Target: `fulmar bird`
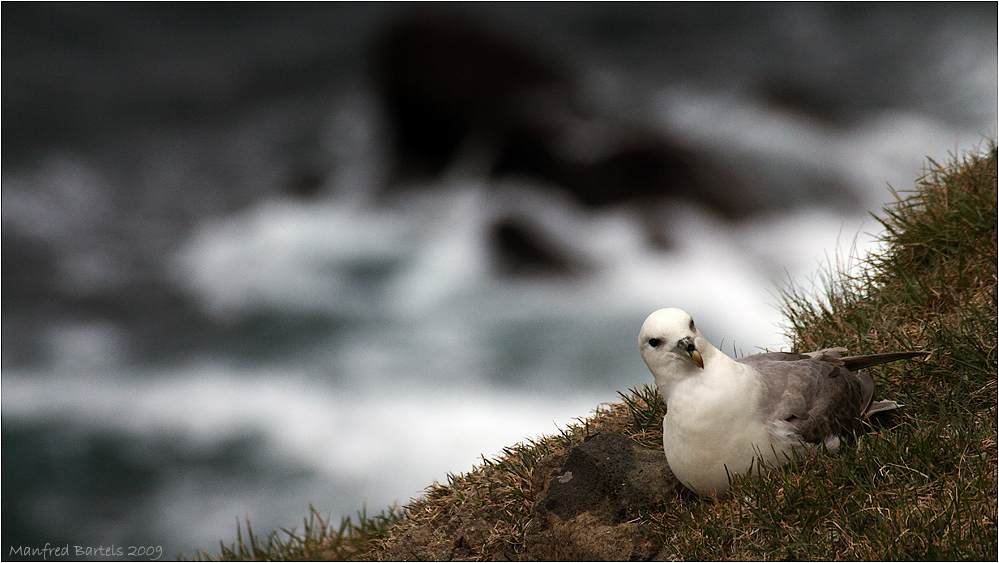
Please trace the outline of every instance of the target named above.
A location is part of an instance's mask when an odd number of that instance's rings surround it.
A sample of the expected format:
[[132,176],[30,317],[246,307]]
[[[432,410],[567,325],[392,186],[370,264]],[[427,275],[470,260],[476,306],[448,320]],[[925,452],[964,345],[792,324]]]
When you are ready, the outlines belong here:
[[773,468],[787,463],[797,452],[836,451],[842,435],[858,426],[861,417],[899,406],[893,401],[873,401],[874,380],[858,370],[875,365],[929,354],[925,352],[900,352],[840,358],[846,348],[830,348],[804,354],[784,353],[763,353],[733,360],[710,344],[697,329],[689,314],[673,307],[653,312],[645,321],[639,335],[640,354],[650,370],[667,405],[663,443],[668,464],[681,483],[700,495],[721,495],[729,489],[729,477],[751,471],[760,461]]

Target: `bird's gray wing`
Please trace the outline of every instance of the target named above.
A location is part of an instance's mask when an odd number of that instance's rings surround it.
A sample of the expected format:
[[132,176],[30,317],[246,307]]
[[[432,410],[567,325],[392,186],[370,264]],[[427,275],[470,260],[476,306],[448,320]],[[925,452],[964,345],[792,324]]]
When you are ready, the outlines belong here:
[[[737,361],[754,367],[761,375],[763,394],[760,407],[763,415],[770,423],[791,431],[796,439],[806,443],[821,444],[830,436],[837,436],[856,427],[873,394],[873,382],[853,373],[837,362],[820,360],[809,355],[782,353],[767,353],[742,358]],[[864,384],[869,382],[870,389]]]
[[858,371],[864,368],[894,361],[929,355],[927,351],[908,351],[856,356],[841,357],[847,350],[841,347],[824,349],[804,354],[780,353],[764,353],[738,359],[739,362],[753,366],[761,373],[764,392],[761,408],[768,420],[775,422],[784,421],[801,440],[810,443],[822,443],[826,438],[855,428],[860,417],[895,408],[899,405],[893,401],[873,401],[875,382],[865,373]]

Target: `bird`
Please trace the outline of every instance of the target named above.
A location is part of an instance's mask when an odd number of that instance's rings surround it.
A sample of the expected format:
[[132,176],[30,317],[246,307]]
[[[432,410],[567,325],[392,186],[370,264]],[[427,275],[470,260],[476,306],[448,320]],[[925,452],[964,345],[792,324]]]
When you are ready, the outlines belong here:
[[731,477],[751,472],[760,476],[764,467],[780,467],[800,455],[839,450],[843,436],[857,427],[863,417],[903,406],[891,400],[873,401],[874,381],[860,369],[885,363],[928,355],[924,350],[841,357],[848,349],[839,346],[806,353],[768,352],[732,359],[709,343],[696,327],[691,315],[678,308],[664,308],[649,314],[639,333],[639,349],[667,406],[663,424],[663,444],[667,462],[676,478],[687,488],[702,496],[722,496],[729,490]]

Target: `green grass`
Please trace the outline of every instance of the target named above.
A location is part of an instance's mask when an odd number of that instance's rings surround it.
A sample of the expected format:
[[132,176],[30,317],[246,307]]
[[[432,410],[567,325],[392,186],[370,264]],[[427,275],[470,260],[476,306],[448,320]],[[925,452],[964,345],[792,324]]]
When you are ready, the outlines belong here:
[[[902,401],[905,407],[867,423],[836,455],[811,457],[757,479],[735,478],[731,494],[721,500],[699,498],[680,490],[661,508],[640,516],[652,528],[668,558],[688,560],[754,559],[945,560],[997,560],[997,213],[996,146],[992,142],[982,153],[956,157],[942,166],[931,160],[926,174],[911,191],[897,193],[897,202],[885,210],[882,251],[848,268],[836,263],[823,273],[821,295],[789,285],[782,293],[787,336],[795,351],[846,345],[854,355],[895,350],[931,350],[930,359],[889,364],[869,369],[878,384],[878,396]],[[620,402],[603,405],[590,417],[554,435],[508,448],[499,458],[428,488],[426,494],[401,510],[331,527],[313,510],[302,532],[287,530],[244,542],[242,538],[215,557],[223,559],[374,559],[390,556],[392,546],[406,538],[424,537],[428,556],[446,557],[450,551],[433,551],[433,545],[447,546],[454,523],[472,516],[488,522],[489,531],[475,545],[467,546],[466,558],[521,558],[531,510],[541,483],[533,471],[544,458],[562,453],[591,434],[608,430],[624,433],[646,447],[661,449],[664,403],[652,384],[622,393]]]

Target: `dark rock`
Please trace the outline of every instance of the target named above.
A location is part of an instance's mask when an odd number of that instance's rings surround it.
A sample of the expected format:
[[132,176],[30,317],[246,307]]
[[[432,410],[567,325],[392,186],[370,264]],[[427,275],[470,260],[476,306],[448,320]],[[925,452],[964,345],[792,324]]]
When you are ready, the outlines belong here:
[[[574,114],[558,127],[512,131],[493,169],[496,176],[512,175],[533,176],[565,188],[576,200],[589,207],[600,207],[631,201],[647,202],[669,197],[687,198],[710,208],[727,217],[739,217],[757,209],[757,205],[740,194],[740,185],[732,175],[710,163],[707,158],[682,147],[676,142],[623,123],[597,124],[602,118]],[[582,149],[583,154],[577,154],[582,143],[569,140],[574,136],[573,129],[609,128],[616,131],[593,155],[584,154],[595,149]]]
[[22,234],[16,230],[5,228],[3,232],[2,257],[2,303],[4,315],[14,311],[30,310],[34,306],[52,299],[53,295],[57,290],[54,281],[58,274],[58,260],[57,249],[49,242]]
[[708,155],[698,153],[663,135],[614,116],[596,113],[577,100],[578,89],[568,75],[520,45],[471,22],[422,16],[412,19],[390,30],[378,48],[380,86],[397,141],[397,175],[434,177],[472,157],[478,160],[474,167],[496,176],[529,176],[567,191],[578,201],[589,206],[605,206],[630,201],[646,202],[667,197],[686,197],[729,217],[744,216],[760,208],[761,202],[754,199],[739,182]]
[[661,451],[643,449],[625,436],[613,433],[602,433],[591,438],[570,451],[563,465],[551,474],[548,482],[539,499],[538,506],[566,520],[586,511],[597,514],[609,523],[620,523],[637,517],[638,510],[655,506],[661,502],[664,492],[673,489],[677,483]]
[[569,250],[558,245],[537,226],[524,217],[514,216],[507,216],[499,219],[491,225],[489,233],[490,244],[494,251],[494,266],[500,274],[508,276],[540,275],[545,276],[568,276],[578,274],[586,269],[586,265]]
[[838,125],[845,124],[846,118],[846,112],[839,107],[832,91],[821,89],[811,85],[786,78],[773,78],[763,82],[759,88],[760,94],[764,102],[775,108],[791,114],[824,122],[831,125]]
[[391,30],[379,46],[378,62],[381,87],[403,157],[414,160],[434,171],[440,171],[449,163],[459,145],[473,128],[488,131],[499,131],[523,125],[516,106],[517,97],[528,90],[549,88],[566,80],[557,70],[503,37],[462,21],[441,19],[425,15],[414,18]]
[[325,178],[323,174],[315,170],[301,169],[293,172],[288,179],[286,191],[288,194],[303,200],[312,200],[317,198],[321,193],[324,186]]

